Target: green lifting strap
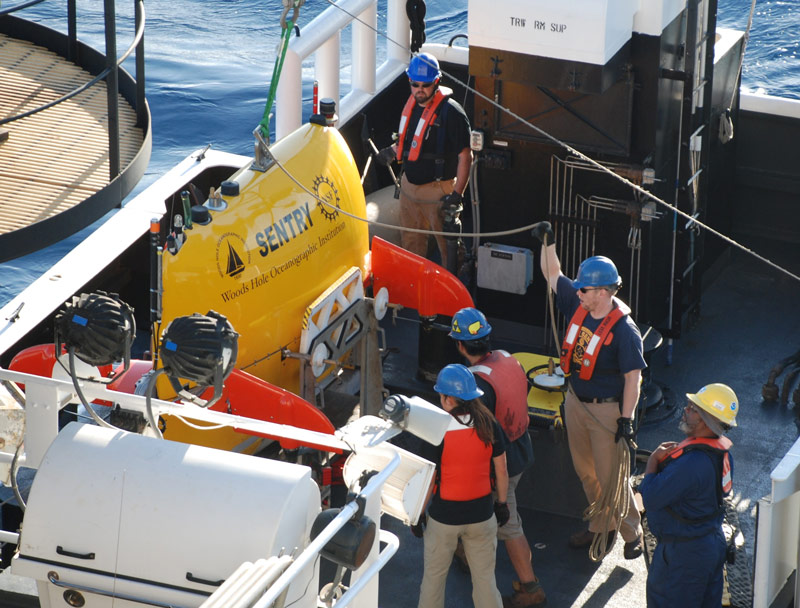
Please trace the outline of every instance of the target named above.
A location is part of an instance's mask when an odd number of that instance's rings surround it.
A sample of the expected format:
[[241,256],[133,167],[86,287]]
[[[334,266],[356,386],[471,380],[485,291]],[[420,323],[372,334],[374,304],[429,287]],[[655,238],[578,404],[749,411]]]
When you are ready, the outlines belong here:
[[[271,109],[275,99],[278,83],[288,47],[290,37],[299,13],[299,7],[303,5],[305,0],[284,0],[284,11],[281,18],[282,31],[281,40],[272,75],[268,97],[262,118],[258,126],[260,127],[262,136],[268,141],[270,136],[270,127]],[[286,17],[290,8],[294,11],[291,19],[287,21]]]

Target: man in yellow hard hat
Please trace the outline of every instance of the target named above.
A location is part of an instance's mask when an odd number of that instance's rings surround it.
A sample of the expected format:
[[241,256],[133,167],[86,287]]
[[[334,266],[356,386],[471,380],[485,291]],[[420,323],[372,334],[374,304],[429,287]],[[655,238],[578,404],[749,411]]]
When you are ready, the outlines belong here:
[[688,437],[683,442],[664,442],[649,456],[644,478],[639,488],[644,504],[650,529],[658,541],[647,579],[647,607],[652,608],[687,606],[718,608],[721,604],[723,585],[723,568],[727,553],[727,544],[721,527],[724,515],[723,496],[731,492],[733,461],[729,451],[733,443],[723,434],[736,424],[738,400],[731,387],[716,383],[705,386],[695,394],[687,394],[688,402],[681,417],[680,428]]

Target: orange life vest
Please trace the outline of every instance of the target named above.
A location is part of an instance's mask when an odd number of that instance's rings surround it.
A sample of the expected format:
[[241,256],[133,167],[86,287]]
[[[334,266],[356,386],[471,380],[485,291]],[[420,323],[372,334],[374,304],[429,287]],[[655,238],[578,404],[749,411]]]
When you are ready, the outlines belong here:
[[496,396],[495,411],[495,416],[510,441],[514,441],[525,433],[529,423],[527,405],[528,382],[524,370],[516,359],[507,352],[502,350],[496,350],[491,352],[483,359],[469,368],[474,373],[482,378],[492,386]]
[[[625,316],[630,313],[630,309],[620,300],[614,298],[615,306],[609,314],[604,317],[595,331],[586,348],[583,357],[579,374],[580,379],[589,380],[593,374],[601,347],[611,343],[613,339],[613,334],[611,330],[616,323]],[[568,376],[571,372],[571,362],[579,331],[588,313],[583,307],[578,306],[570,321],[562,345],[560,363],[562,371]]]
[[663,470],[666,465],[683,455],[687,451],[698,449],[709,452],[713,455],[722,455],[722,468],[720,472],[721,481],[720,486],[723,494],[728,494],[732,488],[732,479],[729,455],[729,451],[732,446],[732,442],[726,437],[722,436],[717,438],[695,437],[686,439],[678,444],[659,461],[659,471]]
[[[436,120],[440,106],[453,91],[446,87],[438,86],[431,101],[425,106],[416,126],[408,153],[407,160],[412,161],[418,160],[422,144],[430,127]],[[397,157],[400,162],[405,161],[404,152],[405,138],[412,112],[416,103],[414,96],[410,95],[402,112],[398,131],[397,152]]]
[[452,501],[468,501],[483,497],[491,493],[491,464],[493,447],[484,443],[478,436],[474,428],[465,426],[454,418],[444,438],[439,475],[439,495],[442,499]]

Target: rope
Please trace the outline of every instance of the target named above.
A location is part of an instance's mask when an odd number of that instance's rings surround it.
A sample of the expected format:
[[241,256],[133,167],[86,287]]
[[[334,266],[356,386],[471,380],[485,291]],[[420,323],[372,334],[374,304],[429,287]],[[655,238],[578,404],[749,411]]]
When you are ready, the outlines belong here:
[[[277,88],[289,43],[290,36],[299,15],[299,8],[303,5],[305,0],[283,0],[284,9],[281,18],[282,33],[279,46],[276,60],[273,69],[268,97],[262,118],[258,125],[265,140],[269,141],[270,133],[270,123],[271,111],[275,98],[277,92]],[[287,21],[286,18],[290,9],[293,9],[293,18]]]
[[[470,92],[518,121],[544,137],[556,145],[577,156],[597,169],[616,179],[647,198],[683,217],[693,224],[717,236],[727,243],[756,258],[778,271],[799,282],[799,276],[751,250],[663,200],[577,150],[568,144],[556,138],[519,115],[478,91],[453,75],[441,70],[447,76]],[[387,35],[335,3],[334,0],[325,0],[331,5],[345,13],[352,19],[357,21],[391,43],[405,49],[404,45],[392,39]],[[501,236],[518,233],[531,228],[533,226],[526,226],[521,228],[501,232],[485,233],[465,233],[461,235],[477,237]],[[373,224],[414,232],[437,235],[444,234],[440,232],[415,229],[406,229],[397,226],[382,224],[376,222]],[[363,221],[370,223],[364,218],[350,216]]]
[[591,520],[596,516],[600,516],[601,530],[607,530],[616,517],[615,534],[609,546],[608,541],[608,534],[604,532],[596,533],[589,550],[590,559],[595,562],[599,562],[610,553],[620,533],[621,522],[627,517],[630,508],[628,487],[630,471],[630,455],[625,441],[619,441],[615,444],[617,454],[616,467],[611,470],[610,477],[603,486],[603,491],[600,498],[587,507],[584,513],[584,520]]
[[396,229],[401,231],[425,234],[447,236],[451,237],[457,234],[461,237],[492,237],[509,235],[531,230],[536,224],[531,224],[516,228],[503,231],[476,233],[467,233],[461,232],[457,233],[422,229],[411,228],[393,224],[384,223],[368,219],[346,211],[319,196],[304,185],[276,158],[273,155],[271,158],[287,177],[306,193],[319,203],[347,217],[375,226]]

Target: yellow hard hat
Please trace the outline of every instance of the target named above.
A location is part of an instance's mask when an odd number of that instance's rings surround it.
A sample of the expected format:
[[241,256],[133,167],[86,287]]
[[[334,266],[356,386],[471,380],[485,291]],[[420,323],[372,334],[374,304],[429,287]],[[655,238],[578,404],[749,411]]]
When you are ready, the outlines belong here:
[[713,383],[703,387],[695,394],[686,394],[687,398],[703,410],[721,422],[726,424],[732,427],[737,425],[735,419],[738,412],[738,399],[735,393],[729,386],[719,383]]

